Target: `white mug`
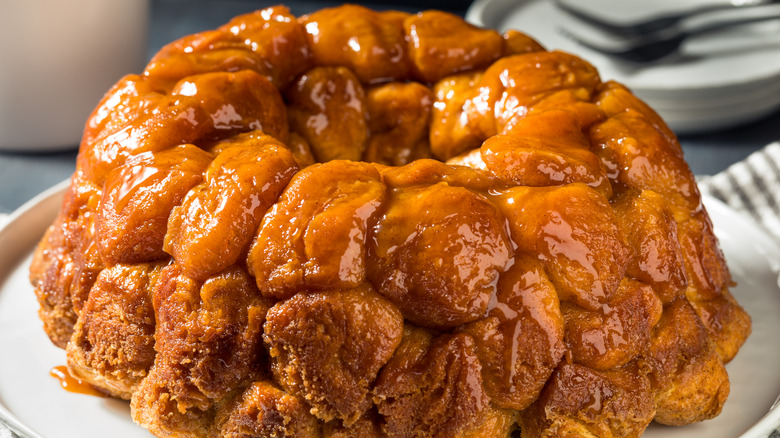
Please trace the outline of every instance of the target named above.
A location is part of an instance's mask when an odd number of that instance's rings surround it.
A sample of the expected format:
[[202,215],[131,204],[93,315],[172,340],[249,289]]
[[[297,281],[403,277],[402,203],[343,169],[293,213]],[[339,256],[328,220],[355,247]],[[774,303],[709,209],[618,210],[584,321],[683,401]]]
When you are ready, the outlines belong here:
[[149,11],[149,0],[0,0],[0,150],[29,151],[49,151],[75,148],[79,143],[86,119],[108,89],[125,74],[140,72],[147,57],[147,31]]

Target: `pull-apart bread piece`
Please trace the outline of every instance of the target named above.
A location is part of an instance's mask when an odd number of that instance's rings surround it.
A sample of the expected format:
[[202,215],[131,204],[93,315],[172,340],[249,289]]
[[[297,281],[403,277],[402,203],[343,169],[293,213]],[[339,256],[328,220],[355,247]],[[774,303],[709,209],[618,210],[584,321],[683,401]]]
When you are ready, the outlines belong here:
[[30,271],[45,329],[54,344],[66,350],[70,372],[109,394],[130,400],[133,419],[159,437],[557,437],[637,437],[651,421],[680,426],[717,416],[730,390],[725,366],[750,334],[750,319],[729,292],[732,282],[696,185],[675,135],[652,110],[617,83],[602,81],[593,66],[570,54],[547,51],[525,34],[479,29],[448,13],[430,10],[413,15],[347,5],[294,18],[282,5],[237,17],[218,29],[185,37],[162,48],[142,74],[125,76],[107,93],[87,122],[75,172],[58,217],[40,242]]

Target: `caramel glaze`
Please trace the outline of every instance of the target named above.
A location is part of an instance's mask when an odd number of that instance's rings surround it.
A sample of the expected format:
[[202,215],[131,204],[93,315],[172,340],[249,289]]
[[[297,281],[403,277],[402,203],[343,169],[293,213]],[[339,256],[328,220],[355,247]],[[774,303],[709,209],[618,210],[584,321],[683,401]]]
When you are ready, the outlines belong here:
[[65,365],[62,365],[51,368],[50,375],[58,380],[62,388],[67,391],[74,393],[100,397],[107,397],[108,395],[89,383],[77,378],[73,376]]
[[[547,51],[525,34],[479,29],[445,12],[378,12],[347,4],[296,19],[281,5],[238,17],[218,29],[182,38],[161,49],[142,74],[125,76],[107,93],[87,122],[76,171],[58,219],[42,241],[30,271],[46,329],[55,344],[68,348],[69,365],[116,396],[132,399],[133,419],[159,436],[244,436],[248,433],[299,436],[507,436],[520,424],[523,438],[573,433],[580,436],[638,436],[653,418],[668,424],[687,424],[717,415],[729,389],[724,367],[747,337],[751,321],[727,290],[731,280],[677,139],[660,118],[621,85],[602,81],[593,67],[571,54]],[[60,374],[71,390],[91,388]]]

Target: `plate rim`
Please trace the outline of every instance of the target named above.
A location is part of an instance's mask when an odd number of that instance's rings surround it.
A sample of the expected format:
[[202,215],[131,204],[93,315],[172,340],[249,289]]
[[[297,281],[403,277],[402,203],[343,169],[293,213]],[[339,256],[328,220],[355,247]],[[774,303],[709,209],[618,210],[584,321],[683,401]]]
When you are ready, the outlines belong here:
[[[19,253],[19,248],[26,252],[30,252],[52,220],[50,213],[56,214],[66,191],[70,184],[70,179],[66,179],[43,191],[29,200],[12,212],[0,226],[0,246],[10,245],[17,250],[0,252],[0,284],[6,281],[9,273],[16,269],[25,259],[13,260]],[[6,408],[5,404],[0,397],[0,419],[6,427],[23,438],[45,438],[28,425],[24,423]],[[24,232],[14,232],[18,228],[23,228],[23,224],[32,224],[36,226],[34,230],[28,230]]]
[[[30,239],[15,239],[15,248],[20,248],[28,253],[34,249],[34,245],[51,222],[52,215],[56,215],[64,195],[70,184],[70,180],[66,179],[35,196],[13,212],[5,223],[0,225],[0,246],[15,228],[28,228],[26,234],[36,236],[32,246],[24,243]],[[776,258],[775,263],[780,267],[780,244],[760,226],[751,226],[755,223],[750,217],[734,209],[718,199],[708,194],[702,194],[702,202],[709,215],[728,216],[732,221],[747,222],[752,230],[762,236],[762,240],[752,243],[764,250],[763,256],[773,254]],[[765,438],[776,429],[780,428],[780,393],[776,401],[762,417],[736,438]],[[7,409],[2,399],[0,399],[0,420],[14,432],[24,438],[45,438],[28,425],[23,422]],[[2,268],[12,256],[7,253],[18,255],[19,249],[6,252],[5,257],[0,251],[0,284],[6,281],[8,276],[23,259],[19,260],[9,269]],[[39,226],[30,230],[30,222]],[[26,233],[16,233],[21,236]],[[47,224],[42,228],[41,223]],[[780,277],[777,284],[780,286]]]

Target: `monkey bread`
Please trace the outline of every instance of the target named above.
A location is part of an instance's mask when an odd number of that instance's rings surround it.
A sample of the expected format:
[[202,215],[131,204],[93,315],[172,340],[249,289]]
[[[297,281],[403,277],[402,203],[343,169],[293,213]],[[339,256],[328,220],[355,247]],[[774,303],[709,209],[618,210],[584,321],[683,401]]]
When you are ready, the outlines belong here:
[[571,54],[547,50],[525,34],[479,29],[448,13],[432,10],[412,14],[346,5],[295,17],[282,5],[239,16],[217,29],[187,36],[164,47],[140,74],[126,75],[107,93],[87,121],[74,173],[59,214],[37,248],[30,271],[44,327],[53,344],[66,349],[69,372],[111,395],[130,401],[133,420],[159,437],[638,437],[652,421],[679,426],[718,416],[730,389],[724,364],[732,359],[750,332],[750,318],[730,295],[731,278],[694,179],[675,135],[656,114],[621,84],[602,81],[593,66]]

